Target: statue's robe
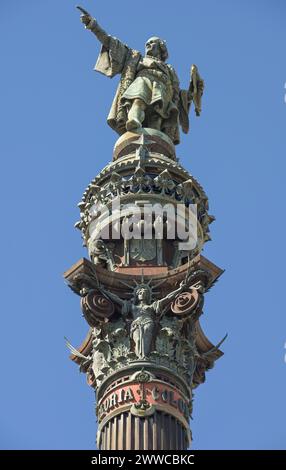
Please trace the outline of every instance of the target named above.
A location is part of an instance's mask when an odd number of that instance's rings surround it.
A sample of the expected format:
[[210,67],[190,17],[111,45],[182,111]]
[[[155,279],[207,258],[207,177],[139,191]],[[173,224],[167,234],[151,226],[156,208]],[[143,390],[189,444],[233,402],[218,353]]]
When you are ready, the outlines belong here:
[[150,57],[144,57],[137,51],[130,48],[117,39],[109,36],[109,47],[102,46],[97,62],[94,68],[97,71],[111,78],[117,74],[121,74],[121,78],[107,120],[108,124],[120,135],[126,132],[126,122],[128,118],[128,109],[130,108],[132,100],[139,98],[143,100],[147,106],[146,113],[157,113],[162,119],[162,123],[161,130],[167,134],[175,144],[179,144],[179,123],[181,124],[183,132],[187,133],[189,128],[189,122],[188,113],[190,104],[189,93],[185,90],[180,90],[179,85],[179,81],[175,71],[172,66],[161,61]]
[[138,358],[144,358],[150,354],[152,342],[154,335],[154,329],[156,324],[155,317],[159,317],[163,312],[162,307],[159,301],[155,301],[151,304],[146,303],[140,306],[132,303],[129,301],[125,301],[122,310],[122,315],[125,316],[131,314],[133,318],[130,328],[130,334],[135,344],[135,352]]

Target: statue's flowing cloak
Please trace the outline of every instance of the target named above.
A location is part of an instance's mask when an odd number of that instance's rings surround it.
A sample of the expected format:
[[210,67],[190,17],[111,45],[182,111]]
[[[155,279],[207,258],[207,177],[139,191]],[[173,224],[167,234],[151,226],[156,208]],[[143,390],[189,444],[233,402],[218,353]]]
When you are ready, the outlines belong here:
[[[122,98],[124,94],[131,84],[135,81],[138,69],[139,62],[141,62],[143,58],[140,52],[130,48],[117,39],[109,36],[109,48],[103,45],[94,69],[99,72],[111,78],[117,74],[121,74],[121,78],[107,119],[108,124],[120,135],[126,132],[127,109]],[[188,113],[190,104],[187,90],[179,90],[179,81],[175,71],[171,65],[165,64],[168,68],[172,86],[174,91],[169,107],[171,110],[169,118],[164,120],[165,132],[168,134],[175,144],[179,143],[179,121],[184,133],[188,132],[189,126],[189,122]]]

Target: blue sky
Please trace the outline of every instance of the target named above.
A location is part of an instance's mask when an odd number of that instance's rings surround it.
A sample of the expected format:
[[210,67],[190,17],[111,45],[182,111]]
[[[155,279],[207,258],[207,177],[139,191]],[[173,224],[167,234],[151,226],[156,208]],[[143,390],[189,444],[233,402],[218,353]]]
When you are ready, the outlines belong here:
[[[206,383],[196,390],[192,426],[195,449],[286,449],[285,424],[286,325],[285,318],[285,133],[286,101],[285,31],[286,5],[285,0],[179,0],[175,2],[146,0],[138,7],[130,0],[108,2],[84,0],[82,5],[94,14],[105,29],[131,46],[143,51],[145,40],[155,34],[167,40],[171,62],[179,75],[182,88],[187,86],[190,63],[197,64],[206,83],[201,119],[191,115],[191,133],[183,137],[177,153],[182,163],[202,184],[210,200],[210,211],[218,219],[212,226],[212,241],[206,245],[204,255],[227,271],[206,298],[202,325],[209,339],[216,343],[228,332],[229,336],[223,347],[225,355],[208,374]],[[92,71],[99,49],[97,41],[80,23],[74,0],[2,1],[0,6],[1,92],[0,124],[1,186],[1,320],[0,341],[2,357],[1,378],[0,449],[94,449],[96,429],[93,391],[85,384],[85,378],[69,360],[63,339],[65,334],[74,345],[81,344],[88,327],[81,316],[78,298],[63,284],[62,273],[85,254],[79,234],[72,226],[78,218],[77,204],[90,181],[111,158],[116,136],[105,121],[117,82]]]

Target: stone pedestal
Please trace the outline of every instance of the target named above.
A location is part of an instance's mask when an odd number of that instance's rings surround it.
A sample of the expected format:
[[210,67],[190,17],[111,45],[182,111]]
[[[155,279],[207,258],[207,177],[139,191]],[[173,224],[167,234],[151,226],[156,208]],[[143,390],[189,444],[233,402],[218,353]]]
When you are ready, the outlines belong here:
[[148,143],[148,150],[153,153],[161,154],[176,161],[176,156],[175,147],[172,141],[167,135],[160,131],[148,128],[145,128],[136,132],[127,132],[120,137],[117,141],[114,147],[113,156],[113,160],[117,160],[117,159],[135,152],[141,144]]

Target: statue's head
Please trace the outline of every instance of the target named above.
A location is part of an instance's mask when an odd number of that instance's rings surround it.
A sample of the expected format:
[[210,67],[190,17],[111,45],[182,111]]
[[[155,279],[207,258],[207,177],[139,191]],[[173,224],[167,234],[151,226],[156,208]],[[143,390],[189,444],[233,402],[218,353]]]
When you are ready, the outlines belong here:
[[100,253],[105,251],[105,245],[103,241],[103,240],[100,239],[96,239],[93,244],[95,253]]
[[163,40],[157,37],[150,37],[152,38],[148,39],[145,45],[145,55],[148,56],[154,57],[160,59],[165,62],[167,60],[168,56],[168,52],[167,48],[166,41]]
[[136,301],[143,302],[147,303],[145,304],[150,304],[151,302],[151,291],[149,287],[144,285],[138,287],[135,292],[135,297]]

